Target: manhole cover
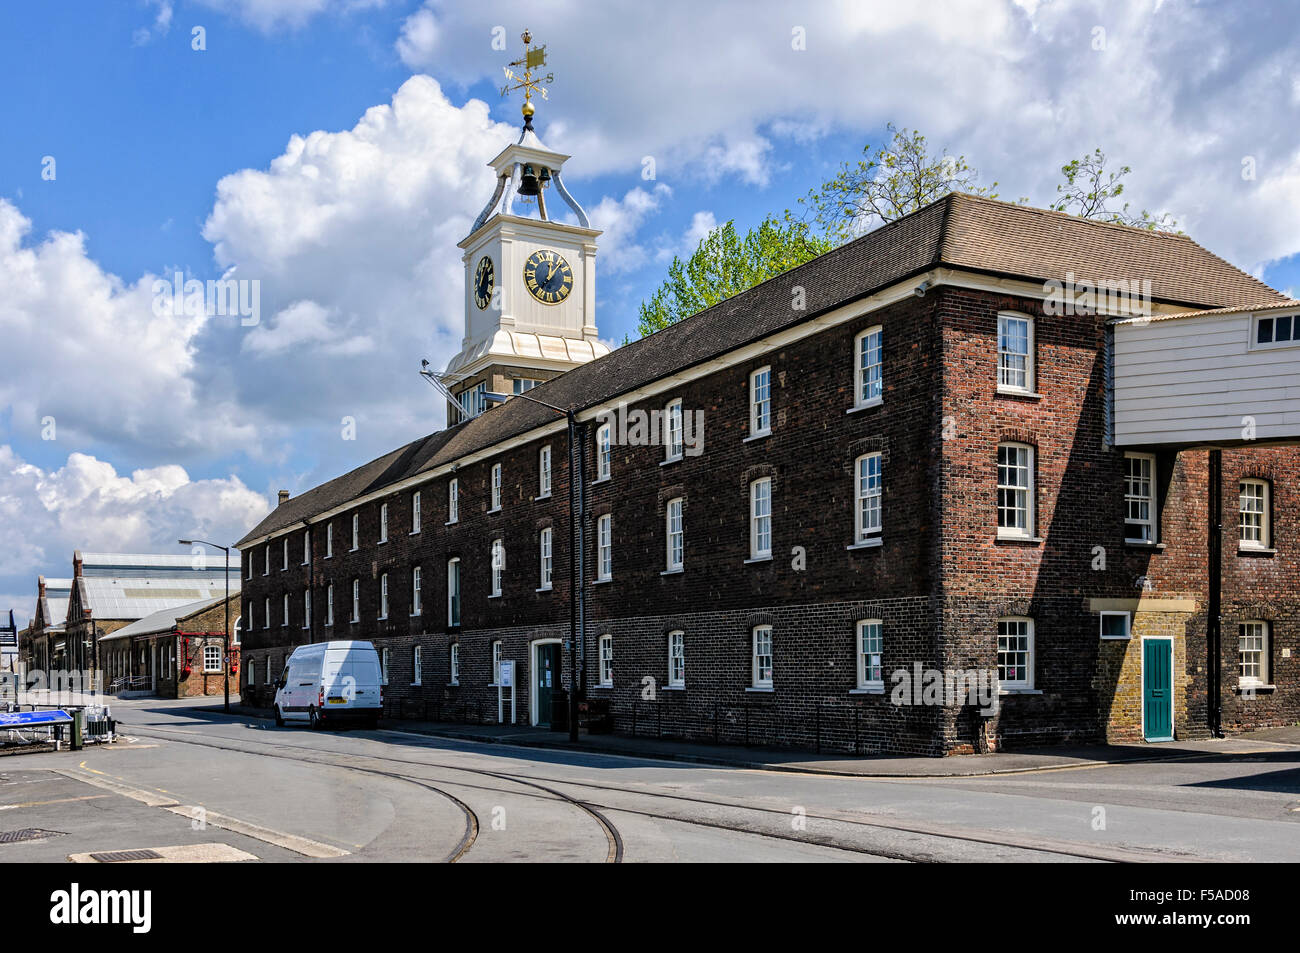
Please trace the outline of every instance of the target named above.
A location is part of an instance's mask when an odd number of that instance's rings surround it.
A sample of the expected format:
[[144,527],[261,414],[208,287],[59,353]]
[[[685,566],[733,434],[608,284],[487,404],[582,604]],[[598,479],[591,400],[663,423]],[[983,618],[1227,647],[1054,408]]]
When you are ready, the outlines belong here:
[[0,831],[0,844],[28,841],[58,836],[64,836],[65,832],[61,832],[39,829],[19,829],[8,831]]
[[126,862],[148,860],[157,860],[162,859],[162,855],[153,849],[136,849],[134,850],[125,850],[91,853],[90,857],[96,861],[102,863]]

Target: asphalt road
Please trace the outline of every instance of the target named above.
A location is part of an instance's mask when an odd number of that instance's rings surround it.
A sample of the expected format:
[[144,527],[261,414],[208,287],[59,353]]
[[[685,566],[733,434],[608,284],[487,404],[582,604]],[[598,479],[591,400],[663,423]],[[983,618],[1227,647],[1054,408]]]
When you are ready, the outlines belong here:
[[[1066,769],[974,778],[876,779],[785,773],[450,741],[392,731],[320,732],[148,702],[114,707],[127,741],[105,749],[0,758],[0,862],[65,861],[72,855],[112,850],[177,848],[166,855],[203,860],[202,850],[238,851],[236,859],[338,863],[377,861],[568,861],[585,862],[730,861],[940,862],[1289,861],[1300,859],[1300,746],[1262,745],[1259,754],[1230,757],[1199,755],[1178,761]],[[4,832],[24,829],[54,832],[38,839],[4,843]]]

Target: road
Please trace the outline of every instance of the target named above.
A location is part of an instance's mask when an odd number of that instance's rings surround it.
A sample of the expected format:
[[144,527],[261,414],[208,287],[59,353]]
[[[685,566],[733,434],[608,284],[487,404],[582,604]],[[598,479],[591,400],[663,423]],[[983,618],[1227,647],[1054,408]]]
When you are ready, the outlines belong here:
[[[128,741],[106,748],[0,759],[0,862],[59,861],[97,851],[152,849],[177,858],[351,863],[372,861],[773,862],[1012,862],[1289,861],[1300,859],[1300,747],[1273,745],[1247,757],[1196,756],[1180,761],[1105,766],[970,778],[870,779],[753,770],[446,740],[394,731],[315,732],[151,702],[114,707]],[[22,829],[56,832],[37,839],[3,844],[3,832]]]

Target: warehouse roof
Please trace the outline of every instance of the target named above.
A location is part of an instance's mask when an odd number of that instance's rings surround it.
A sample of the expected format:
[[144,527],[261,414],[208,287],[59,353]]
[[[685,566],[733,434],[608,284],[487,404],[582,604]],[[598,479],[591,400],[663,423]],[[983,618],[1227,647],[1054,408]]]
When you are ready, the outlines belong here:
[[[1152,300],[1191,307],[1263,305],[1285,300],[1280,293],[1222,260],[1184,235],[1091,221],[1059,213],[954,192],[933,203],[684,320],[539,385],[529,394],[557,406],[584,409],[599,406],[623,394],[866,296],[913,275],[941,266],[1031,280],[1088,283],[1150,279]],[[237,547],[370,493],[556,420],[553,411],[528,401],[509,400],[455,427],[424,437],[282,503],[237,543]],[[805,289],[806,310],[796,311],[789,306],[795,286]]]
[[[198,614],[220,603],[225,599],[224,590],[221,596],[175,606],[157,611],[100,638],[100,642],[129,638],[136,635],[144,635],[170,632],[177,625],[179,621]],[[232,597],[238,597],[238,590],[231,590]]]

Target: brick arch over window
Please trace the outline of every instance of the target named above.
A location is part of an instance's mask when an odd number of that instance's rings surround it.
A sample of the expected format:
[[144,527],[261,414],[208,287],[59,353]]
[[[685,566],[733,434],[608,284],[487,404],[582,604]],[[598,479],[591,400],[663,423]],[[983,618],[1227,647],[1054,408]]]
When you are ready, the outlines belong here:
[[1253,602],[1234,607],[1235,622],[1240,622],[1256,620],[1268,622],[1272,624],[1278,621],[1279,611],[1270,603]]
[[683,510],[686,509],[688,497],[684,484],[677,484],[664,488],[658,491],[657,500],[657,510],[661,515],[666,512],[667,503],[671,500],[679,498],[683,500]]
[[539,530],[547,528],[552,528],[554,524],[554,519],[550,516],[544,516],[536,519],[533,525],[535,530]]
[[613,504],[609,501],[603,501],[603,502],[591,505],[587,508],[589,516],[594,520],[598,517],[611,514],[613,509]]
[[691,628],[682,620],[671,616],[661,621],[660,626],[662,639],[666,640],[670,633],[680,631],[688,634]]
[[758,626],[767,625],[776,628],[775,618],[770,613],[764,612],[750,613],[746,618],[745,629],[743,634],[746,638],[750,637],[754,628]]
[[1276,483],[1279,478],[1275,467],[1271,464],[1260,462],[1250,462],[1239,471],[1235,479],[1240,480],[1256,479],[1265,481],[1271,484]]
[[1011,428],[999,429],[997,443],[1019,443],[1029,445],[1037,451],[1039,442],[1036,434],[1026,430]]
[[995,623],[998,618],[1017,616],[1035,618],[1035,603],[1029,599],[1019,599],[1017,600],[1007,600],[993,605],[991,618]]
[[887,464],[889,460],[889,441],[887,437],[880,435],[860,438],[848,444],[846,453],[847,461],[846,466],[850,466],[854,460],[865,454],[878,452],[882,454],[882,460]]
[[757,464],[746,469],[742,475],[739,489],[747,505],[750,497],[750,485],[758,479],[770,478],[774,495],[779,490],[779,479],[776,467],[770,464]]

